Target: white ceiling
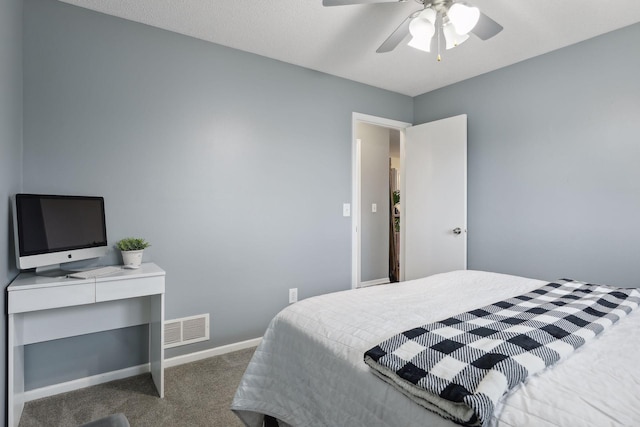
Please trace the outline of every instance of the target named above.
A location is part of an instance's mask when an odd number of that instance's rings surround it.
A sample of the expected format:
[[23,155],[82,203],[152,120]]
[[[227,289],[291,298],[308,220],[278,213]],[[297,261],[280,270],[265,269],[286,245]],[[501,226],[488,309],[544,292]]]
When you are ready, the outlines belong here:
[[322,0],[61,0],[71,4],[179,33],[407,95],[414,96],[536,56],[640,21],[640,0],[472,0],[483,12],[504,26],[504,30],[494,38],[484,42],[472,35],[467,42],[442,54],[442,62],[438,63],[433,55],[416,50],[403,43],[390,53],[379,54],[374,51],[410,13],[423,7],[414,1],[329,7],[322,7]]

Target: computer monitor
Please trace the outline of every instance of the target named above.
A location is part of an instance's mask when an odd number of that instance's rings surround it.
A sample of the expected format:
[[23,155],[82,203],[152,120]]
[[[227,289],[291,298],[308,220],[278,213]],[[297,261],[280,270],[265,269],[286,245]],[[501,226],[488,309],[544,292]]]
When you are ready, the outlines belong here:
[[104,204],[103,197],[49,195],[35,194],[16,194],[13,199],[13,218],[17,266],[21,269],[36,268],[36,274],[57,275],[61,263],[71,262],[104,256],[108,252]]

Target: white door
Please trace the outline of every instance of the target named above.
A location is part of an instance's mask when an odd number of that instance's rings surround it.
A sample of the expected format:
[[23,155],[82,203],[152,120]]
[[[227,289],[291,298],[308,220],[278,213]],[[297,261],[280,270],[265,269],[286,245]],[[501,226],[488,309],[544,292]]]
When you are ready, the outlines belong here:
[[466,221],[467,215],[467,115],[462,115],[407,128],[405,135],[403,173],[401,199],[401,274],[404,281],[449,271],[466,269],[467,257]]

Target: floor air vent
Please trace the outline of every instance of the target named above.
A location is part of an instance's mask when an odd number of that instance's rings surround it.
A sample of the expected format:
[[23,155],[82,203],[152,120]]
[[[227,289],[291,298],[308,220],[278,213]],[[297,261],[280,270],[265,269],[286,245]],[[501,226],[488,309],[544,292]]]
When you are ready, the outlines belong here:
[[209,314],[202,314],[178,319],[168,320],[164,322],[164,348],[168,348],[185,345],[197,342],[209,340]]

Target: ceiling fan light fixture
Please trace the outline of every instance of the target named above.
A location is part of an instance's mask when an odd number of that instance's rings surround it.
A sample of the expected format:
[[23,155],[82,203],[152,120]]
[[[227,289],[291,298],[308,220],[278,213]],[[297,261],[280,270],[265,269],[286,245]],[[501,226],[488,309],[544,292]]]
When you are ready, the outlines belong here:
[[462,35],[466,35],[474,28],[478,21],[481,13],[477,7],[472,7],[459,3],[455,3],[448,9],[447,15],[457,34]]
[[461,35],[457,33],[453,25],[452,24],[448,24],[443,27],[443,32],[445,40],[446,49],[448,50],[457,46],[461,44],[466,41],[470,36],[466,34]]

